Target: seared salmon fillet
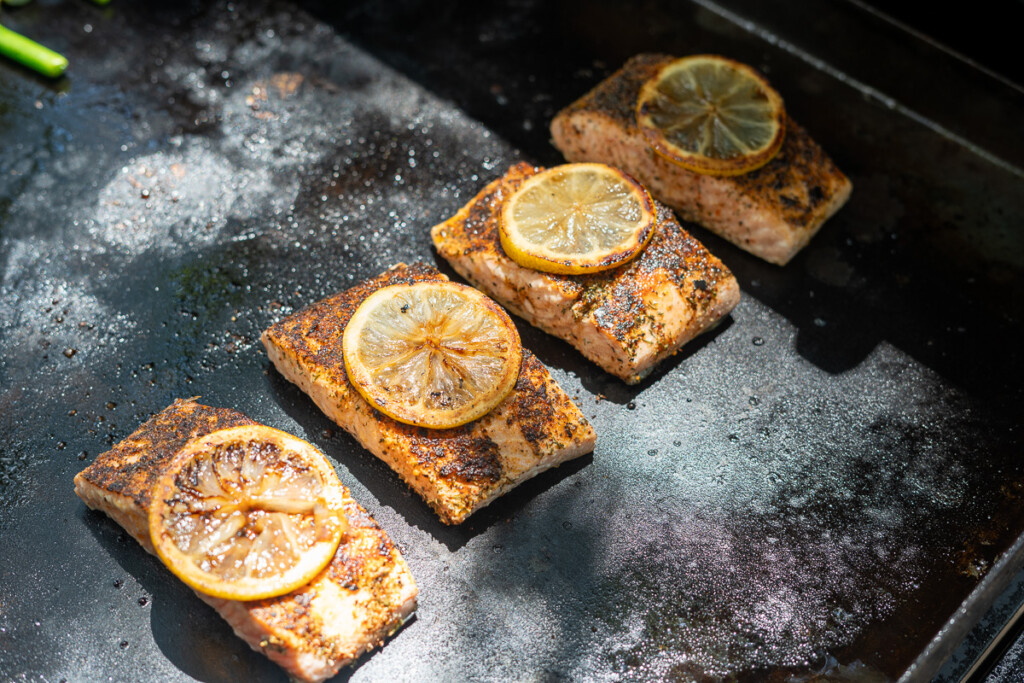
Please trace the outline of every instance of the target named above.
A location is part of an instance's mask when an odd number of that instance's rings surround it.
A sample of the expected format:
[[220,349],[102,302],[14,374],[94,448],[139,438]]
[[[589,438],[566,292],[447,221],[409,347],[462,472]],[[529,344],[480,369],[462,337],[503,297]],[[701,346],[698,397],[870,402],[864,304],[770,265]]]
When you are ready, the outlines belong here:
[[640,87],[673,57],[659,54],[644,54],[633,57],[619,70],[555,116],[551,124],[552,142],[570,162],[602,162],[629,172],[645,185],[656,198],[676,210],[681,219],[698,223],[762,259],[780,265],[786,264],[848,199],[853,185],[801,126],[787,117],[783,147],[767,165],[748,173],[730,177],[718,177],[691,172],[659,155],[647,144],[635,122],[635,109]]
[[[316,682],[328,679],[361,654],[379,645],[411,616],[416,606],[417,588],[404,559],[383,530],[344,488],[344,509],[350,528],[329,565],[307,585],[281,597],[245,602],[226,600],[195,592],[199,598],[212,606],[253,649],[263,653],[298,680]],[[148,551],[154,554],[147,519],[152,489],[176,454],[191,440],[220,429],[257,423],[238,411],[208,407],[191,400],[178,400],[143,424],[138,430],[103,454],[74,478],[76,492],[89,507],[104,512],[133,536]]]
[[453,429],[427,429],[404,424],[386,416],[366,401],[348,381],[343,358],[342,333],[355,310],[368,295],[387,285],[448,280],[432,266],[399,264],[381,275],[303,309],[269,328],[261,337],[269,356],[281,374],[304,390],[326,415],[355,437],[366,449],[385,462],[433,508],[443,522],[455,525],[512,488],[543,471],[593,450],[596,434],[584,416],[533,354],[524,349],[520,373],[514,389],[493,411],[474,421]]
[[505,175],[489,184],[451,218],[433,228],[431,234],[436,249],[460,275],[519,316],[548,333],[565,340],[606,371],[632,384],[641,381],[661,360],[675,353],[683,344],[718,323],[739,302],[740,290],[731,272],[681,226],[667,207],[656,202],[657,224],[652,238],[639,256],[616,268],[588,275],[551,274],[523,267],[507,256],[500,242],[499,225],[503,202],[530,177],[544,170],[522,162],[511,167]]

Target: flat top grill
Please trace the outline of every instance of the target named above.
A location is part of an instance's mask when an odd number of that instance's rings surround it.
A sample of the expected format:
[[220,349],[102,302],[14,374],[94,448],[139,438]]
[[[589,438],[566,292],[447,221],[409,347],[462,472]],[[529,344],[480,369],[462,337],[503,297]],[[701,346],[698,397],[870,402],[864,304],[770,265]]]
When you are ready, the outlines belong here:
[[[108,519],[85,508],[72,492],[72,475],[175,398],[195,396],[307,438],[327,452],[342,479],[402,548],[421,589],[419,615],[382,648],[339,676],[343,680],[507,679],[523,675],[572,680],[807,680],[813,673],[926,680],[1022,564],[1024,476],[1020,432],[1024,242],[1016,225],[1024,211],[1020,140],[1007,135],[1024,110],[1017,90],[913,41],[899,40],[856,4],[782,8],[751,2],[642,3],[516,2],[445,7],[413,1],[389,4],[186,3],[172,8],[43,2],[2,14],[3,22],[70,56],[70,78],[52,84],[0,63],[0,638],[0,677],[58,680],[285,680],[282,671],[246,647],[218,617]],[[691,230],[735,272],[745,296],[730,318],[634,388],[601,372],[568,346],[518,321],[523,339],[576,399],[600,434],[596,452],[527,483],[457,528],[444,527],[386,466],[369,455],[271,367],[258,342],[260,331],[284,315],[400,261],[436,261],[427,232],[516,160],[559,163],[545,128],[553,114],[639,51],[724,53],[764,71],[790,110],[855,183],[851,201],[787,268],[771,267],[695,225]],[[938,112],[919,87],[931,76],[976,98],[974,110]],[[895,70],[932,69],[915,80],[871,81],[882,58]]]

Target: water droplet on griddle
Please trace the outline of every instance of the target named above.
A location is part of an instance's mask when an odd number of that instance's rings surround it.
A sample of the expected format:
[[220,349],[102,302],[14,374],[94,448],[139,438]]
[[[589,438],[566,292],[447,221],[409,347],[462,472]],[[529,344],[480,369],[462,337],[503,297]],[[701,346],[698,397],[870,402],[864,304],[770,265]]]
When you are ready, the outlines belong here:
[[627,409],[631,410],[635,410],[637,406],[635,402],[631,401],[627,404]]
[[66,443],[62,441],[61,441],[56,444],[57,451],[58,450],[62,450],[66,447]]
[[120,589],[123,585],[123,580],[121,579],[118,579],[114,580],[113,585],[115,588]]
[[562,525],[564,529],[568,530],[573,528],[573,526],[571,522],[567,521],[564,521]]
[[74,356],[77,352],[77,349],[68,347],[70,348],[68,348],[64,349],[63,354],[65,357],[70,358]]
[[757,346],[761,346],[764,345],[765,341],[762,337],[754,337],[752,341],[753,345]]
[[127,640],[122,640],[119,645],[121,649],[125,649],[127,648],[129,644]]
[[77,455],[79,461],[84,461],[88,456],[88,452],[84,450]]

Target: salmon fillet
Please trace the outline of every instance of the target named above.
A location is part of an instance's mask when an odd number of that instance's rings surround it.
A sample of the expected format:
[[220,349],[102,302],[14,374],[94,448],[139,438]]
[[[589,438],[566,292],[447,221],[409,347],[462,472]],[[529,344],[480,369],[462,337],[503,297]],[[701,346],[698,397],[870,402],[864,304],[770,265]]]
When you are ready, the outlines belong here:
[[[212,606],[253,649],[264,654],[300,681],[318,682],[330,678],[363,653],[381,644],[411,616],[416,606],[417,588],[404,559],[384,532],[343,486],[345,511],[350,528],[329,565],[307,585],[286,595],[269,599],[242,602],[216,598],[196,592],[198,597]],[[153,488],[175,455],[192,439],[223,428],[258,424],[238,411],[208,407],[191,400],[178,400],[143,424],[138,430],[103,454],[74,478],[76,494],[91,508],[105,512],[154,555],[147,518]]]
[[487,415],[458,428],[440,430],[420,428],[395,421],[369,404],[351,385],[345,372],[341,336],[356,307],[370,294],[387,285],[448,280],[432,266],[400,264],[381,275],[314,304],[270,327],[261,337],[270,358],[281,374],[304,390],[327,416],[355,437],[365,448],[386,463],[433,508],[445,524],[457,524],[507,491],[543,471],[593,450],[596,435],[585,417],[533,354],[524,349],[519,377],[510,395]]
[[453,217],[433,228],[431,234],[436,249],[458,273],[520,317],[548,333],[565,340],[606,371],[632,384],[641,381],[660,361],[678,351],[685,343],[716,324],[739,303],[739,286],[730,271],[681,227],[669,209],[656,201],[657,223],[652,239],[638,257],[619,267],[589,275],[558,275],[525,268],[508,257],[501,246],[498,228],[503,201],[530,177],[544,169],[521,162],[484,188]]
[[717,177],[691,172],[657,154],[645,141],[635,123],[635,107],[641,85],[674,57],[655,54],[643,54],[634,57],[587,94],[560,112],[551,123],[552,142],[570,162],[602,162],[629,172],[645,185],[655,197],[676,210],[681,219],[696,222],[762,259],[780,265],[786,264],[848,199],[853,185],[801,126],[787,116],[784,142],[780,151],[767,165],[748,173],[731,177]]

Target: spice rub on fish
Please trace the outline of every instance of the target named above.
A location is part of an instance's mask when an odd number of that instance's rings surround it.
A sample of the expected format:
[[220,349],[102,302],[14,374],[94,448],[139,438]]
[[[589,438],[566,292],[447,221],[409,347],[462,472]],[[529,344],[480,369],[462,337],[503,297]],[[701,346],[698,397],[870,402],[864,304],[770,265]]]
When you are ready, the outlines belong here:
[[[310,583],[284,596],[245,602],[217,598],[196,592],[198,597],[212,606],[253,649],[263,653],[298,680],[316,682],[328,679],[361,654],[379,645],[411,616],[416,606],[417,588],[404,559],[383,530],[344,488],[344,509],[350,528],[331,561]],[[191,400],[178,400],[143,424],[138,430],[103,454],[75,477],[75,491],[90,508],[105,512],[153,554],[147,519],[153,488],[175,456],[191,440],[224,428],[258,424],[238,411],[208,407]]]
[[385,462],[434,509],[444,524],[457,524],[507,491],[543,471],[593,450],[596,435],[584,416],[534,355],[523,349],[520,374],[512,392],[493,411],[463,426],[449,429],[426,429],[398,422],[374,408],[354,389],[347,376],[343,358],[342,335],[354,311],[370,294],[386,286],[448,279],[431,266],[399,264],[385,273],[299,311],[269,328],[261,337],[269,356],[280,373],[304,390],[326,415],[355,437],[366,449]]
[[644,54],[633,57],[622,68],[559,113],[550,124],[553,143],[570,162],[595,161],[621,168],[639,179],[656,198],[676,210],[680,218],[700,224],[766,261],[781,265],[786,264],[843,205],[851,194],[852,184],[802,127],[787,116],[785,137],[778,155],[762,167],[738,176],[719,177],[691,172],[656,153],[648,144],[636,125],[635,111],[638,95],[643,84],[674,58],[666,55]]
[[637,257],[616,268],[588,275],[558,275],[525,268],[508,257],[500,243],[499,224],[502,205],[528,178],[544,170],[522,162],[511,167],[505,175],[489,184],[451,218],[431,229],[434,246],[459,274],[519,316],[548,333],[565,340],[606,371],[632,384],[641,381],[660,361],[678,351],[686,342],[717,324],[739,301],[740,291],[734,276],[721,262],[680,226],[670,210],[656,202],[657,224],[651,240]]

